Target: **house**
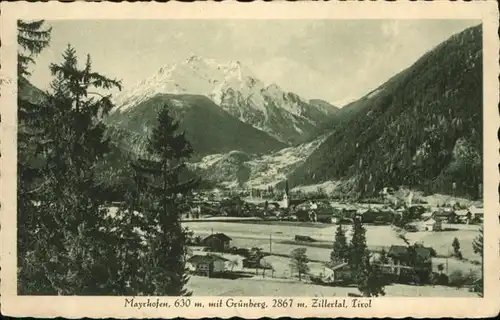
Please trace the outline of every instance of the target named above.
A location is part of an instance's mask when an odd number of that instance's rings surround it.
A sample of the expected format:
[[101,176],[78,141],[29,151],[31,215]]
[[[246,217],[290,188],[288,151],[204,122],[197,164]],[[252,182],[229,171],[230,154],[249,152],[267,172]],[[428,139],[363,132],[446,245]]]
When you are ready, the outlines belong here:
[[425,231],[441,231],[442,229],[442,220],[438,219],[430,218],[423,222],[423,227]]
[[425,212],[421,215],[421,219],[426,220],[432,217],[433,213],[434,212]]
[[455,213],[457,216],[457,222],[466,223],[468,224],[469,223],[471,219],[471,215],[468,210],[464,209],[458,209],[460,210],[456,210]]
[[347,262],[341,262],[336,264],[328,263],[325,266],[325,272],[323,276],[323,281],[327,283],[333,284],[337,284],[346,283],[352,280],[352,275],[351,270]]
[[409,247],[398,245],[392,245],[387,253],[388,263],[383,265],[383,269],[387,274],[387,272],[396,276],[396,278],[410,279],[410,281],[415,281],[415,274],[419,280],[419,282],[427,282],[432,271],[432,252],[431,248],[420,246]]
[[345,262],[340,264],[339,264],[331,268],[332,274],[331,279],[332,277],[333,282],[338,283],[344,283],[352,279],[352,276],[351,271],[348,265],[349,264]]
[[225,272],[225,264],[229,260],[217,255],[208,254],[206,255],[194,255],[190,257],[187,261],[187,268],[195,274],[210,277],[217,274]]
[[316,221],[318,222],[327,223],[331,223],[333,215],[331,211],[330,212],[325,210],[326,211],[318,212],[316,215]]
[[202,240],[202,245],[210,248],[214,251],[220,252],[224,252],[228,250],[230,247],[230,242],[232,239],[223,233],[217,233],[211,235],[207,237]]
[[362,215],[362,219],[363,223],[367,223],[384,224],[388,223],[392,220],[393,216],[393,212],[389,210],[382,208],[371,208]]
[[455,212],[455,211],[450,208],[447,208],[444,210],[435,211],[432,216],[433,219],[437,220],[446,221],[449,223],[454,223],[456,220],[457,216]]

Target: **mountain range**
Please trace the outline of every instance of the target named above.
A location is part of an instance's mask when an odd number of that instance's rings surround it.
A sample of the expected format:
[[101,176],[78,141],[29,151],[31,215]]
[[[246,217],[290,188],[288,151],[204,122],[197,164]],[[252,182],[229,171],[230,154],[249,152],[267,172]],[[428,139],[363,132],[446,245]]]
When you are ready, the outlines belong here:
[[[339,109],[325,101],[317,99],[309,100],[281,89],[275,84],[266,85],[240,62],[221,63],[193,56],[181,62],[160,68],[157,73],[116,97],[114,110],[105,120],[113,147],[112,152],[100,170],[104,173],[126,165],[126,159],[142,154],[158,110],[163,104],[168,104],[193,146],[195,153],[188,166],[191,174],[196,174],[212,185],[264,188],[288,179],[291,187],[318,184],[331,181],[342,194],[354,197],[372,196],[384,187],[397,187],[403,185],[428,192],[439,192],[476,198],[480,196],[482,177],[482,35],[481,25],[455,35],[428,52],[413,64],[358,100]],[[18,93],[34,103],[40,99],[41,92],[26,81]],[[104,174],[105,179],[114,179]]]
[[256,77],[254,73],[242,63],[238,61],[223,63],[210,59],[206,59],[196,56],[192,56],[183,61],[162,67],[151,77],[143,80],[129,90],[123,92],[115,98],[116,112],[127,117],[129,112],[138,106],[142,106],[150,100],[161,94],[190,95],[198,95],[207,97],[215,105],[240,121],[268,134],[276,140],[288,145],[294,145],[314,139],[318,127],[339,109],[322,100],[307,100],[294,93],[284,91],[276,84],[267,85]]
[[291,185],[306,185],[331,180],[344,180],[342,193],[359,196],[372,195],[385,186],[395,187],[403,185],[429,192],[439,192],[479,198],[483,173],[482,166],[482,94],[482,26],[475,26],[455,35],[427,53],[407,69],[402,71],[362,98],[342,108],[341,113],[331,124],[323,129],[331,134],[308,158],[305,162],[290,175]]

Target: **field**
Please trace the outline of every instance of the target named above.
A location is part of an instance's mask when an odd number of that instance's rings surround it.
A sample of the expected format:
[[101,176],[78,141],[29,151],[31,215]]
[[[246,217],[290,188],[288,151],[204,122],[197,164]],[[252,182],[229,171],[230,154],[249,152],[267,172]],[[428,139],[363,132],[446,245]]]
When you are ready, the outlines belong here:
[[[304,225],[288,223],[283,225],[277,224],[259,224],[254,221],[250,223],[242,222],[206,222],[185,222],[184,225],[194,231],[195,235],[204,237],[212,233],[222,232],[232,238],[231,246],[250,248],[259,247],[268,252],[279,255],[288,255],[293,249],[306,246],[308,258],[313,262],[325,262],[329,260],[331,251],[330,246],[334,237],[336,226],[328,224]],[[477,226],[468,226],[462,230],[435,232],[422,232],[406,233],[406,237],[411,241],[419,242],[436,250],[438,257],[433,259],[433,268],[437,271],[437,265],[442,264],[448,267],[448,274],[457,269],[465,272],[472,269],[476,272],[480,272],[480,266],[467,261],[479,260],[479,256],[472,252],[472,242],[477,233]],[[391,245],[405,245],[404,241],[398,236],[398,231],[390,226],[372,226],[368,225],[366,237],[369,248],[373,250],[379,250],[383,247],[387,248]],[[271,256],[266,259],[273,259],[272,263],[276,270],[276,277],[287,277],[289,273],[288,261],[286,257]],[[452,243],[454,236],[459,239],[463,256],[467,260],[461,261],[451,258],[446,259],[452,252]],[[309,236],[319,241],[311,244],[303,243],[294,243],[295,235]],[[321,269],[318,263],[310,266],[311,271]],[[348,238],[350,238],[350,226],[345,226]]]
[[[192,276],[188,283],[188,288],[193,291],[193,296],[303,296],[312,297],[345,296],[349,293],[360,294],[356,287],[332,287],[309,284],[295,281],[257,277],[246,279],[231,280],[227,279],[218,279],[196,276]],[[478,297],[475,293],[468,292],[468,289],[457,289],[449,287],[435,286],[390,285],[386,287],[386,296],[414,297],[424,296],[429,297]]]
[[[467,226],[472,228],[464,228],[459,230],[453,231],[429,232],[423,232],[407,233],[407,238],[414,242],[420,242],[427,246],[433,247],[439,256],[448,256],[453,252],[452,243],[455,237],[459,240],[461,252],[464,258],[472,260],[479,260],[480,256],[473,252],[472,244],[473,240],[478,234],[478,226]],[[454,226],[448,225],[452,228]]]

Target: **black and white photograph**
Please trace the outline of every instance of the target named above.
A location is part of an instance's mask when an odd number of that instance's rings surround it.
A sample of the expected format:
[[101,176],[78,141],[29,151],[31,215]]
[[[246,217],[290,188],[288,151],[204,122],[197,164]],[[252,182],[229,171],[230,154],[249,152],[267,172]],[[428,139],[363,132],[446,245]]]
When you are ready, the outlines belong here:
[[[84,296],[135,297],[124,301],[131,309],[140,297],[233,297],[203,307],[250,307],[241,297],[313,297],[311,308],[370,308],[374,298],[414,297],[455,297],[477,299],[484,298],[485,147],[484,143],[483,20],[475,19],[47,19],[42,16],[38,19],[16,19],[17,43],[17,128],[14,133],[17,145],[16,268],[17,296]],[[292,299],[272,302],[293,307]]]

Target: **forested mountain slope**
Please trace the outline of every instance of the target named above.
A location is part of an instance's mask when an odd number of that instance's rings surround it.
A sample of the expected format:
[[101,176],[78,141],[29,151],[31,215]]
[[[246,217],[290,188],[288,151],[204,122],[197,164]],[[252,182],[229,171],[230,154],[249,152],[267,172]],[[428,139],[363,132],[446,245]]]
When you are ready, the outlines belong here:
[[361,99],[341,109],[343,114],[331,129],[333,134],[290,177],[292,184],[297,185],[316,183],[328,180],[343,180],[346,193],[357,196],[376,194],[382,187],[404,185],[430,192],[441,192],[474,197],[478,196],[479,185],[482,181],[482,27],[476,26],[453,36],[423,56],[409,68],[398,74],[377,89]]
[[138,154],[142,153],[152,125],[156,123],[157,110],[165,104],[169,104],[174,115],[180,123],[181,130],[185,130],[188,140],[192,145],[195,155],[200,156],[237,150],[250,153],[265,153],[286,147],[284,143],[278,141],[266,133],[252,126],[237,119],[216,105],[208,98],[204,96],[183,94],[183,95],[158,94],[152,98],[144,101],[135,107],[113,113],[106,119],[110,138],[124,147]]

